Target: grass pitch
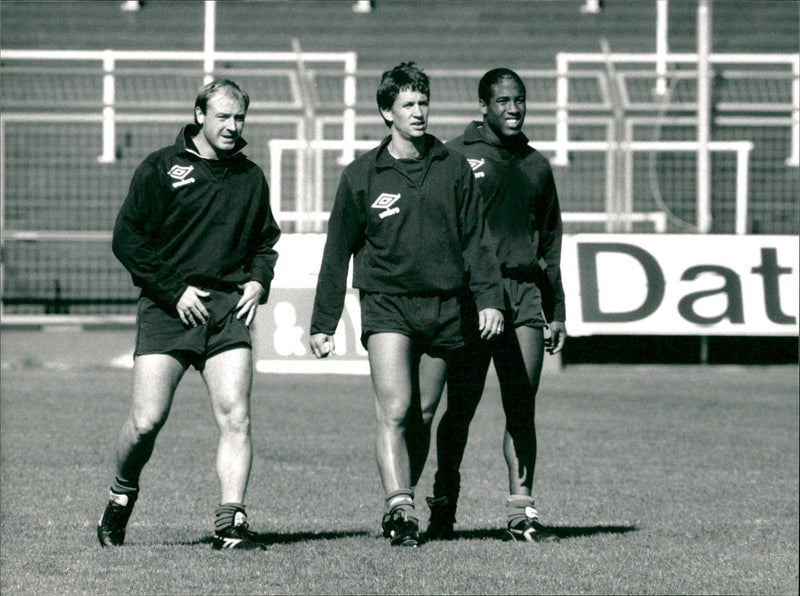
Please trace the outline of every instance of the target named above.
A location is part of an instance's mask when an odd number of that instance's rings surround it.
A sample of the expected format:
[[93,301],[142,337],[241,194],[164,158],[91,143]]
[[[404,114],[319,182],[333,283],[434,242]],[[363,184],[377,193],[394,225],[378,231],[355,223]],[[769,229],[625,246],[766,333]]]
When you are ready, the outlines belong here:
[[[213,467],[216,431],[202,381],[196,372],[188,373],[178,391],[173,411],[142,478],[142,491],[122,549],[100,549],[94,529],[107,497],[116,435],[127,410],[131,372],[112,370],[6,369],[2,371],[0,591],[4,594],[322,594],[409,594],[664,593],[797,594],[798,573],[798,367],[575,366],[544,377],[538,400],[539,461],[534,490],[543,523],[562,536],[561,543],[525,545],[501,542],[507,479],[501,451],[503,417],[496,382],[491,379],[475,420],[462,471],[464,486],[458,513],[459,540],[423,544],[418,550],[392,548],[379,535],[381,496],[374,456],[374,419],[368,377],[256,375],[253,396],[254,464],[247,505],[252,526],[272,543],[266,552],[216,552],[209,548],[217,490]],[[429,514],[422,498],[431,494],[434,451],[417,492],[422,528]]]

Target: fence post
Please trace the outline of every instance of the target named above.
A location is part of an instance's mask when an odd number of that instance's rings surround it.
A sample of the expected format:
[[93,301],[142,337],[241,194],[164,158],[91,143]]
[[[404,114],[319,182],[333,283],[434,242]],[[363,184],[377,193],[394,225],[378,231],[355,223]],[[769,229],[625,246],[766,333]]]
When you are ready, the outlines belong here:
[[355,108],[357,100],[356,85],[357,55],[355,52],[349,52],[345,60],[344,99],[345,107],[343,117],[343,136],[344,144],[342,152],[339,158],[339,165],[347,165],[354,159],[355,153],[353,144],[355,140]]
[[697,139],[698,143],[696,176],[697,200],[697,222],[698,232],[704,234],[710,232],[712,225],[711,196],[711,173],[710,154],[708,144],[710,139],[711,115],[711,75],[709,58],[711,47],[711,26],[710,3],[706,0],[699,0],[697,14],[697,116],[698,120],[697,129]]
[[270,180],[269,184],[271,199],[271,207],[275,218],[279,224],[283,224],[282,207],[282,178],[281,171],[283,147],[278,144],[275,139],[270,139],[268,143],[270,163]]
[[793,76],[792,87],[792,102],[791,125],[791,153],[785,162],[787,166],[800,167],[800,57],[795,56],[792,65],[792,72]]
[[[298,74],[298,85],[304,106],[303,147],[297,151],[298,163],[297,167],[298,177],[296,183],[297,191],[295,209],[298,213],[305,213],[310,210],[315,202],[313,181],[309,179],[306,174],[309,164],[313,164],[314,158],[314,149],[308,136],[314,133],[314,123],[316,119],[315,98],[309,81],[309,77],[305,67],[305,57],[298,38],[292,38],[292,47],[295,54],[296,66]],[[297,232],[307,232],[308,221],[296,221]]]
[[558,166],[565,166],[569,165],[569,158],[567,148],[567,144],[569,139],[568,124],[568,105],[569,99],[568,78],[567,74],[569,66],[568,60],[565,54],[559,52],[556,57],[557,67],[556,98],[556,149],[552,164]]
[[[615,154],[612,187],[613,191],[606,205],[606,213],[619,215],[631,213],[633,209],[632,190],[633,182],[632,153],[625,142],[624,134],[626,117],[625,106],[617,85],[618,77],[613,56],[607,40],[604,36],[600,41],[601,48],[604,56],[606,71],[609,82],[609,97],[612,103],[613,111],[613,144],[611,150]],[[617,218],[608,220],[606,224],[606,232],[631,232],[633,222],[629,219]]]
[[657,96],[662,97],[667,93],[667,83],[666,79],[667,71],[668,37],[668,0],[657,0],[656,4],[657,14],[656,43],[656,75],[657,73],[656,85],[653,91]]
[[115,81],[114,73],[115,65],[114,50],[106,49],[103,55],[103,103],[102,154],[98,157],[98,161],[102,163],[113,163],[115,159]]
[[204,41],[204,85],[210,83],[213,79],[213,75],[215,67],[215,38],[216,16],[216,2],[213,0],[205,0],[205,10]]
[[735,233],[739,235],[747,234],[749,179],[749,161],[750,153],[753,147],[752,142],[748,142],[746,146],[740,146],[737,150],[736,194],[736,210]]

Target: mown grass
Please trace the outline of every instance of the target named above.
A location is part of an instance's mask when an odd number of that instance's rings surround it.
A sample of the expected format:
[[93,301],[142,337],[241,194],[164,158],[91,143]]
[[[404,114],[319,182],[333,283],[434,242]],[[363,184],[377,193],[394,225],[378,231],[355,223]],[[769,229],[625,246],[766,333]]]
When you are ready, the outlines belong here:
[[[202,593],[461,594],[613,593],[628,594],[796,594],[798,577],[798,374],[797,367],[662,367],[576,366],[545,376],[538,403],[539,456],[536,495],[543,522],[564,538],[557,544],[530,545],[502,543],[506,481],[501,449],[502,414],[495,381],[491,380],[475,421],[462,472],[465,485],[458,515],[460,540],[425,544],[417,550],[391,548],[378,534],[381,498],[373,452],[373,411],[368,377],[257,375],[253,398],[255,460],[247,502],[251,523],[272,544],[266,552],[216,553],[209,546],[217,490],[213,467],[216,432],[201,379],[191,372],[180,386],[173,411],[142,479],[142,491],[123,549],[100,549],[94,533],[110,479],[116,433],[128,407],[129,371],[16,369],[2,371],[0,501],[0,590],[4,594],[198,594]],[[430,462],[418,490],[419,502],[430,493],[434,466]],[[427,523],[427,507],[419,508],[423,528]]]

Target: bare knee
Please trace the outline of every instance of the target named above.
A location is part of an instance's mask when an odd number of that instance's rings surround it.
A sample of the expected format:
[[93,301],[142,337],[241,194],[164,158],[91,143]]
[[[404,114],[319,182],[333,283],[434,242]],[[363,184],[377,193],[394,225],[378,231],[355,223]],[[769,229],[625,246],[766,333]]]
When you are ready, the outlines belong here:
[[136,443],[148,440],[154,440],[166,421],[166,415],[162,416],[157,416],[139,412],[133,412],[128,419],[125,429],[132,439]]
[[378,423],[381,428],[389,430],[404,430],[407,425],[409,414],[408,407],[404,400],[397,400],[393,401],[382,401],[378,403],[377,412]]
[[223,409],[218,412],[217,419],[220,430],[223,434],[242,436],[248,435],[250,431],[250,417],[246,407],[234,407],[236,408]]

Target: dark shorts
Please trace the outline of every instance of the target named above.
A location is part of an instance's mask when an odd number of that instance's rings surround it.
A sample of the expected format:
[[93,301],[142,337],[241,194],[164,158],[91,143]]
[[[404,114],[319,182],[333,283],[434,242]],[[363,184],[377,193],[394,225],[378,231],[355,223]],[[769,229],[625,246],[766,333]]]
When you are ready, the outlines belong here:
[[[547,324],[543,313],[541,292],[534,282],[520,281],[504,277],[502,280],[504,292],[504,306],[505,332],[511,332],[515,328],[525,326],[535,328],[545,328]],[[476,345],[490,349],[492,345],[480,338],[480,332],[478,327],[479,319],[477,308],[474,301],[467,299],[464,304],[463,317],[463,327],[466,338],[472,347]]]
[[536,328],[543,328],[547,326],[543,311],[541,292],[534,282],[526,281],[520,281],[503,277],[504,295],[507,321],[509,317],[514,328],[525,326]]
[[440,357],[464,345],[461,328],[461,297],[455,294],[411,295],[398,295],[361,292],[361,322],[362,328],[361,341],[366,349],[368,337],[377,333],[389,332],[402,334],[412,339],[416,351]]
[[162,305],[145,296],[139,298],[138,309],[136,346],[134,356],[150,354],[171,354],[200,369],[207,358],[234,347],[251,347],[250,331],[243,319],[237,319],[235,315],[235,307],[241,297],[241,293],[237,292],[228,293],[209,289],[210,296],[203,302],[210,315],[206,323],[197,327],[187,326],[183,324],[174,308],[167,309]]

